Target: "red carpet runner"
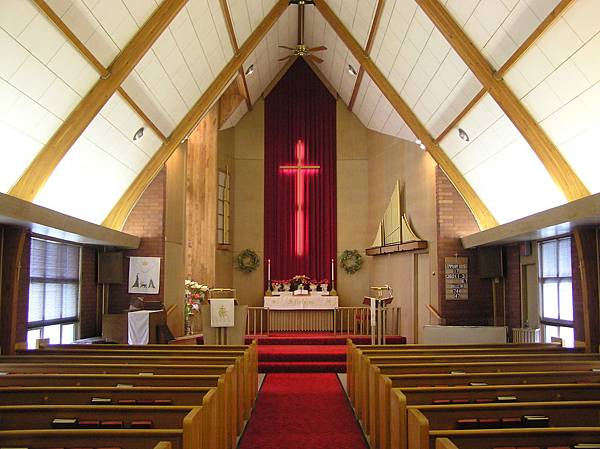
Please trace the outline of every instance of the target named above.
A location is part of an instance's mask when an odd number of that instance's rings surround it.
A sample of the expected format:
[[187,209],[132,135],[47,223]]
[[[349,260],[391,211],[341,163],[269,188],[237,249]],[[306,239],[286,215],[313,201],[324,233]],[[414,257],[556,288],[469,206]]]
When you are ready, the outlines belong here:
[[239,445],[237,449],[368,449],[360,429],[336,375],[331,373],[309,374],[288,374],[272,373],[267,375],[258,397],[254,411]]

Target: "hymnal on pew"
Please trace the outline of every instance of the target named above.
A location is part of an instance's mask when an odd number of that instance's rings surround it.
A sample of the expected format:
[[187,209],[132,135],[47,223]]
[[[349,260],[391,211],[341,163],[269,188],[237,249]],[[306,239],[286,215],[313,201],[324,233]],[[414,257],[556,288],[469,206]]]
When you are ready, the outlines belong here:
[[116,387],[119,388],[132,388],[135,386],[131,384],[117,384]]
[[573,449],[600,449],[600,443],[578,443],[573,446]]
[[517,401],[517,397],[515,396],[499,396],[495,399],[499,402],[515,402]]
[[69,429],[76,428],[77,426],[77,419],[73,418],[56,418],[52,420],[52,427],[58,429]]
[[105,398],[97,397],[93,397],[91,401],[92,404],[100,405],[107,404],[111,404],[112,402],[111,398]]
[[545,416],[535,415],[523,415],[523,421],[524,427],[549,427],[549,417]]

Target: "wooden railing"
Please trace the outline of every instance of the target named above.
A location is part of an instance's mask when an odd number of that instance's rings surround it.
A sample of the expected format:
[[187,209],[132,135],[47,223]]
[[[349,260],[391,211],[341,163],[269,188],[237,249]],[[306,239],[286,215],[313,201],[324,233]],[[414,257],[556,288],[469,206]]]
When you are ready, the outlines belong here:
[[268,335],[269,331],[269,309],[262,307],[250,307],[249,305],[248,310],[246,331],[246,335],[256,336],[257,335]]

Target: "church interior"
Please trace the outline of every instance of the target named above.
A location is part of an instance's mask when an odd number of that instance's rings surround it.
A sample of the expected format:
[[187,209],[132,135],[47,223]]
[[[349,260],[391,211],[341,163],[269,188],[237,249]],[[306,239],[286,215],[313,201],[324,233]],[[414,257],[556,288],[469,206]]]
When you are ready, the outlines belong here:
[[600,162],[600,0],[0,0],[0,448],[245,449],[295,448],[352,449],[501,449],[600,448],[600,231],[600,183],[595,162]]

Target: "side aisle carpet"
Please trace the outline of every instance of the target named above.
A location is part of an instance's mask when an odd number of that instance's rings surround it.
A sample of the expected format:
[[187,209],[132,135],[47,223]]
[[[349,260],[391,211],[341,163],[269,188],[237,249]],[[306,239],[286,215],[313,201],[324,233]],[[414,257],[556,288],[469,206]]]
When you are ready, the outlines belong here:
[[256,403],[255,409],[240,443],[237,449],[364,449],[368,448],[336,374],[330,373],[291,374],[269,373],[265,379]]

